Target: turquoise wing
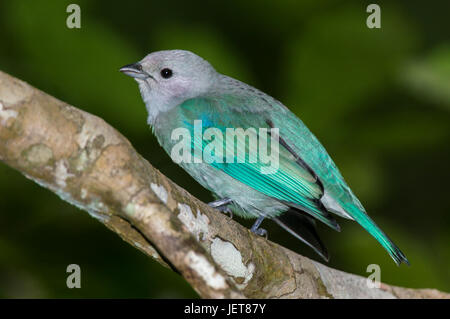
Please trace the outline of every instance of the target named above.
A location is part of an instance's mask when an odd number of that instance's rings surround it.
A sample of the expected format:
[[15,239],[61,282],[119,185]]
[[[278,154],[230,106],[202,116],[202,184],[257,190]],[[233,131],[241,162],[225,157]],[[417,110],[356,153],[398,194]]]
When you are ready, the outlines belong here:
[[[269,133],[271,128],[266,116],[259,114],[248,114],[244,115],[231,112],[232,108],[227,106],[231,103],[235,105],[239,102],[232,97],[222,97],[221,99],[207,98],[197,98],[186,101],[180,107],[185,126],[192,130],[192,137],[191,146],[193,157],[201,153],[205,161],[205,152],[210,155],[206,161],[212,166],[262,193],[290,206],[297,207],[333,228],[339,231],[339,226],[319,201],[323,194],[323,186],[308,166],[293,155],[291,150],[281,143],[276,142],[277,136]],[[276,168],[271,171],[266,159],[260,151],[262,142],[266,140],[266,147],[273,159],[277,161]],[[202,134],[195,134],[195,120],[201,120]],[[223,136],[218,143],[219,147],[211,147],[211,142],[215,142],[218,135]],[[212,128],[217,134],[206,133]],[[211,136],[211,140],[206,140],[201,136]],[[230,133],[233,138],[233,144],[229,138]],[[277,144],[277,147],[272,147],[272,142]]]

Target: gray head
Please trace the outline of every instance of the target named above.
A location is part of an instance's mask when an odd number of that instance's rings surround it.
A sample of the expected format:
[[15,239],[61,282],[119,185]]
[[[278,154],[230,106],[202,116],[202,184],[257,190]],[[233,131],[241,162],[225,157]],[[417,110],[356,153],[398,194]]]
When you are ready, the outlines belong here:
[[207,92],[209,88],[213,85],[217,74],[213,67],[205,60],[191,52],[183,50],[169,50],[155,52],[148,55],[139,62],[122,67],[120,71],[132,77],[138,82],[141,95],[146,105],[149,115],[149,124],[153,124],[159,113],[166,111],[176,106],[186,100],[192,98],[199,96]]

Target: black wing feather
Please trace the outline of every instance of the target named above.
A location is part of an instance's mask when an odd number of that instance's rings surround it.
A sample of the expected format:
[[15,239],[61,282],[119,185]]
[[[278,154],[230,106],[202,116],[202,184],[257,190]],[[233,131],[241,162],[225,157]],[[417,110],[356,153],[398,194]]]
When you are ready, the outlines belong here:
[[328,262],[329,258],[328,252],[325,246],[321,240],[316,230],[315,220],[311,217],[305,213],[294,208],[290,208],[289,210],[285,212],[281,215],[277,217],[272,218],[277,224],[310,247],[321,257]]

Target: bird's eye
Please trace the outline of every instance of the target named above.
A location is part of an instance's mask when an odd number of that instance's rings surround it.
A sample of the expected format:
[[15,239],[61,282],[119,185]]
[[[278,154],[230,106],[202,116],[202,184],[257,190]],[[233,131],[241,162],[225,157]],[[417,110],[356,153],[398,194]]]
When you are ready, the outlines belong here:
[[165,68],[163,69],[162,69],[160,73],[163,78],[167,79],[171,77],[173,73],[171,69]]

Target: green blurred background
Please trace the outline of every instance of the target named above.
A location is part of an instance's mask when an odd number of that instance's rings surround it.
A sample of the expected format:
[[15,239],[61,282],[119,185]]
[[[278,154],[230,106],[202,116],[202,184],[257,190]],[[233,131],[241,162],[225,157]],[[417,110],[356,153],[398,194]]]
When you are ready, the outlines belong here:
[[[381,7],[381,29],[367,29],[366,24],[368,2],[360,1],[214,1],[76,1],[81,7],[81,29],[68,29],[66,7],[73,1],[25,1],[1,0],[0,5],[0,69],[20,78],[60,99],[101,117],[127,136],[140,153],[170,178],[205,202],[211,200],[211,195],[173,163],[158,145],[146,123],[146,112],[135,82],[117,71],[120,66],[137,61],[149,52],[164,49],[188,49],[206,58],[221,72],[251,84],[282,101],[304,121],[323,143],[370,214],[408,256],[412,266],[397,267],[377,242],[355,223],[341,220],[342,232],[336,233],[321,226],[319,230],[331,254],[330,267],[367,276],[366,266],[373,263],[381,265],[381,280],[391,284],[413,287],[427,287],[450,291],[450,196],[449,192],[450,134],[450,7],[448,1],[376,1]],[[0,162],[0,297],[139,297],[162,298],[198,297],[180,276],[164,268],[129,245],[84,212],[79,211]],[[304,245],[269,222],[264,222],[271,240],[318,260]],[[66,266],[73,263],[81,265],[82,289],[66,288]]]

